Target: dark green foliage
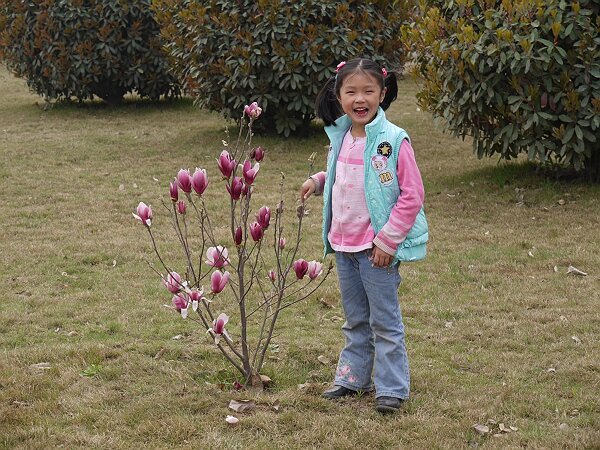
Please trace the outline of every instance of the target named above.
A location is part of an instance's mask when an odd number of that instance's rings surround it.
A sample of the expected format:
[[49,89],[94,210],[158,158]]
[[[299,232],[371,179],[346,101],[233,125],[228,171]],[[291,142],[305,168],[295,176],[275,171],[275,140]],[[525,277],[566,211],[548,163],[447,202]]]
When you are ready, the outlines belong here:
[[176,80],[170,73],[158,26],[154,19],[150,0],[123,1],[117,0],[86,0],[62,1],[40,0],[34,1],[6,0],[0,8],[0,55],[4,58],[8,68],[18,76],[24,77],[32,90],[48,99],[66,98],[89,99],[95,95],[110,103],[118,103],[125,93],[135,91],[141,96],[156,100],[162,95],[174,96],[179,94]]
[[221,111],[230,117],[238,117],[244,105],[256,100],[264,111],[259,124],[285,135],[304,130],[314,117],[314,100],[318,91],[328,77],[332,76],[338,62],[359,55],[370,57],[385,64],[388,68],[397,69],[401,63],[399,26],[408,15],[410,1],[355,1],[309,0],[282,2],[278,0],[198,1],[154,0],[153,5],[174,59],[173,64],[189,92],[195,96],[199,105],[217,111]]
[[446,121],[451,132],[459,136],[472,136],[475,150],[479,156],[499,154],[502,158],[510,159],[525,151],[530,160],[538,160],[549,165],[564,165],[586,173],[591,179],[600,180],[600,35],[600,0],[582,0],[578,2],[529,0],[508,1],[480,0],[446,1],[440,2],[423,2],[423,16],[417,24],[404,30],[404,34],[414,45],[418,73],[426,80],[418,98],[423,106]]

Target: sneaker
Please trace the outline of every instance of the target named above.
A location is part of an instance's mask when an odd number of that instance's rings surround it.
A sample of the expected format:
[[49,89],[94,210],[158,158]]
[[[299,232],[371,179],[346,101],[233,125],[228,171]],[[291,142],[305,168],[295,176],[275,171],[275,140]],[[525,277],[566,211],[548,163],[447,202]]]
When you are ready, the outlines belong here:
[[323,392],[322,397],[329,399],[337,399],[348,396],[355,396],[358,392],[347,388],[342,386],[335,386]]
[[376,399],[376,410],[379,412],[384,414],[389,413],[393,413],[399,410],[403,404],[404,400],[399,398],[385,396],[381,396]]

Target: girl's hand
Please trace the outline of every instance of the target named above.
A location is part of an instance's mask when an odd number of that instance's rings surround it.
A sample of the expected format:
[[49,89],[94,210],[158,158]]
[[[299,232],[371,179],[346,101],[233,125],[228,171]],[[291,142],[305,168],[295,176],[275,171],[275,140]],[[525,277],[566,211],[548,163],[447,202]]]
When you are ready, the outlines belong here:
[[374,246],[372,251],[371,258],[372,262],[375,267],[387,267],[391,263],[393,256],[384,251],[376,246]]
[[310,178],[303,183],[303,184],[300,191],[300,199],[303,204],[305,200],[306,200],[315,192],[316,186],[314,181]]

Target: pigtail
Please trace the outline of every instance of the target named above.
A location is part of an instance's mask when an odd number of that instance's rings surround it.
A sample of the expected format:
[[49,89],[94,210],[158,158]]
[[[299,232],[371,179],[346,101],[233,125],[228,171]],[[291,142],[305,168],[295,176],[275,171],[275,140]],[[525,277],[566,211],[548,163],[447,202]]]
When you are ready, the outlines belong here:
[[331,77],[322,88],[316,97],[315,110],[317,117],[321,118],[326,126],[334,125],[335,122],[343,113],[335,92],[336,77]]
[[380,105],[383,110],[387,110],[391,103],[396,100],[398,92],[398,87],[396,73],[389,71],[384,79],[384,84],[387,90],[383,100]]

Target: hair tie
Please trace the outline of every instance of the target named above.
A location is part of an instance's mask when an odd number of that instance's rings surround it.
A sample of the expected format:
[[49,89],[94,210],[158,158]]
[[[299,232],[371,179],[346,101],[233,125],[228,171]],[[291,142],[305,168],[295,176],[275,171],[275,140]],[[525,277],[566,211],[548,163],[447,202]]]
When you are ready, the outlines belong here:
[[337,65],[336,69],[336,73],[337,73],[343,68],[346,63],[346,61],[342,61]]
[[382,68],[382,73],[384,77],[385,78],[386,78],[388,74],[387,70],[383,67]]

